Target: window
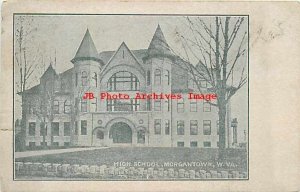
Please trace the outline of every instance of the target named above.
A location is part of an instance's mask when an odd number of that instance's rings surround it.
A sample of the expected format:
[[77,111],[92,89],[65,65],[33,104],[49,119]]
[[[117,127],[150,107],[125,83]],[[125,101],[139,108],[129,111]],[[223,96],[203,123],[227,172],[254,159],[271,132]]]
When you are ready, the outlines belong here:
[[203,141],[203,146],[206,147],[211,147],[211,142],[207,141],[205,141],[204,143]]
[[211,121],[209,120],[203,120],[203,134],[206,135],[211,135]]
[[165,75],[167,84],[169,85],[170,83],[170,74],[169,70],[166,70],[166,74]]
[[103,131],[100,131],[100,129],[97,133],[97,135],[96,135],[98,139],[104,139],[104,135]]
[[81,100],[81,112],[87,112],[87,100]]
[[64,113],[70,113],[71,111],[71,107],[70,100],[65,100],[64,105]]
[[150,99],[148,99],[147,102],[147,111],[151,111],[151,105],[152,103]]
[[54,100],[53,103],[53,113],[55,114],[59,114],[59,101],[58,100]]
[[151,73],[149,69],[147,72],[147,85],[149,86],[151,83]]
[[169,135],[170,133],[170,120],[165,120],[165,135]]
[[70,136],[70,122],[64,122],[64,136]]
[[41,121],[40,126],[40,136],[47,136],[47,128],[44,122],[43,124]]
[[51,125],[51,135],[54,136],[59,136],[59,122],[52,122]]
[[190,103],[190,112],[197,112],[197,101],[191,100]]
[[141,102],[137,99],[127,99],[125,100],[107,100],[107,111],[139,111],[140,103]]
[[52,146],[59,146],[59,142],[54,142],[53,141]]
[[198,145],[197,141],[191,141],[190,143],[190,147],[197,147]]
[[161,111],[161,100],[155,100],[154,103],[154,111]]
[[184,147],[184,142],[177,142],[177,147]]
[[184,135],[184,121],[182,120],[178,121],[177,122],[177,135]]
[[137,91],[141,88],[140,87],[139,81],[137,77],[131,73],[126,71],[120,71],[122,72],[118,72],[111,76],[109,80],[108,81],[107,87],[109,91]]
[[156,68],[154,75],[154,84],[156,85],[160,85],[161,83],[161,70],[157,69]]
[[35,147],[35,142],[29,142],[29,148],[31,148],[31,149]]
[[216,125],[217,131],[217,135],[219,135],[219,120],[217,120],[216,123],[217,127]]
[[77,88],[78,84],[78,73],[75,73],[75,85]]
[[179,113],[183,113],[184,111],[184,99],[182,98],[183,99],[178,99],[177,102],[177,112]]
[[198,135],[198,121],[196,120],[190,120],[190,135]]
[[97,87],[97,74],[98,73],[94,72],[92,78],[92,84],[91,82],[92,85],[90,86]]
[[200,80],[199,83],[200,83],[200,87],[203,88],[207,88],[207,81],[205,80]]
[[95,98],[91,100],[91,104],[90,109],[91,112],[97,112],[97,99],[95,96]]
[[87,76],[88,78],[87,73],[86,71],[83,71],[81,75],[82,85],[82,86],[86,86],[87,84]]
[[139,130],[137,133],[137,143],[144,144],[145,142],[145,131],[143,130]]
[[168,100],[165,100],[165,104],[166,104],[167,111],[170,111],[170,99],[166,99]]
[[33,112],[33,106],[31,102],[29,100],[28,105],[28,114],[32,114]]
[[35,136],[36,123],[34,122],[29,122],[29,136]]
[[76,120],[75,125],[75,135],[78,135],[78,122]]
[[68,147],[69,145],[70,147],[70,142],[64,142],[64,146]]
[[155,134],[161,134],[161,119],[156,119],[155,118],[154,123]]
[[203,106],[203,112],[211,112],[211,104],[208,102],[204,100],[203,103],[204,101]]
[[40,145],[43,146],[47,146],[47,142],[40,142]]
[[87,121],[85,120],[81,120],[81,135],[87,135]]

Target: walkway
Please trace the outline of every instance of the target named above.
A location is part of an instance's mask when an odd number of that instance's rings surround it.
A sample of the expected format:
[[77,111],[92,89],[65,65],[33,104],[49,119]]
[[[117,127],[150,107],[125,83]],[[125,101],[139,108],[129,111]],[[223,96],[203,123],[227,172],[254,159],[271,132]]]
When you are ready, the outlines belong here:
[[108,147],[90,147],[88,148],[73,148],[63,149],[45,150],[30,151],[20,152],[15,152],[15,158],[20,158],[24,157],[37,156],[43,155],[56,154],[72,152],[83,151],[93,150],[98,149],[103,149]]

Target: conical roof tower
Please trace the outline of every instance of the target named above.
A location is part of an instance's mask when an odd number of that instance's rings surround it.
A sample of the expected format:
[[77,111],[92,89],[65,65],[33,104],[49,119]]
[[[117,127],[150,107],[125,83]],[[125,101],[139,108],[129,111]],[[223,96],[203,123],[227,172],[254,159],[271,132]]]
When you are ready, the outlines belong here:
[[98,57],[98,53],[94,43],[90,34],[89,30],[87,29],[82,41],[77,51],[75,56],[72,60],[73,63],[77,61],[84,60],[93,60],[97,61],[101,63],[101,61]]

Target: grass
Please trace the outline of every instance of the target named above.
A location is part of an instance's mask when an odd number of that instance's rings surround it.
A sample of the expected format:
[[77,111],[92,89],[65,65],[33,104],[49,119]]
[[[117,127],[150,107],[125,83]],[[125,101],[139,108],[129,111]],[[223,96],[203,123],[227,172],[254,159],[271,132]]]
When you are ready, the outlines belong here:
[[[222,159],[218,159],[218,149],[194,148],[157,148],[153,147],[149,148],[137,147],[133,148],[127,147],[119,148],[112,148],[98,149],[86,151],[73,152],[58,154],[47,155],[30,157],[20,158],[16,159],[16,161],[31,162],[49,163],[72,164],[102,165],[104,164],[108,165],[112,165],[116,162],[151,162],[155,162],[160,165],[166,162],[210,162],[214,164],[218,162],[230,162],[235,164],[236,166],[235,170],[246,171],[247,169],[247,151],[244,149],[229,149],[225,151]],[[223,167],[224,170],[232,169],[232,167]]]

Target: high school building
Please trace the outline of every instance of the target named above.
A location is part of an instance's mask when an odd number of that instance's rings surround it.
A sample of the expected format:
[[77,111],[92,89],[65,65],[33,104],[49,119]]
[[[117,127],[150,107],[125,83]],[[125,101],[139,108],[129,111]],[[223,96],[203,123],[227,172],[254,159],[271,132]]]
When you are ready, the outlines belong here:
[[[175,63],[176,58],[168,45],[161,29],[158,25],[148,49],[130,50],[123,41],[116,51],[105,51],[98,53],[88,29],[72,61],[74,67],[58,75],[51,64],[40,79],[40,84],[24,91],[23,111],[26,115],[26,146],[38,146],[42,145],[53,146],[117,146],[121,145],[130,146],[181,147],[207,147],[216,148],[218,144],[218,113],[217,109],[204,100],[191,100],[187,98],[189,92],[199,92],[196,88],[194,81],[189,80],[189,74]],[[111,94],[125,93],[133,97],[137,93],[171,93],[184,95],[182,99],[144,100],[126,99],[112,100],[100,99],[100,94],[105,92]],[[227,125],[226,130],[227,146],[231,146],[233,137],[230,125],[230,107],[228,107]],[[94,93],[95,98],[84,100],[83,95],[87,92]],[[199,81],[203,89],[209,87],[206,81]]]

